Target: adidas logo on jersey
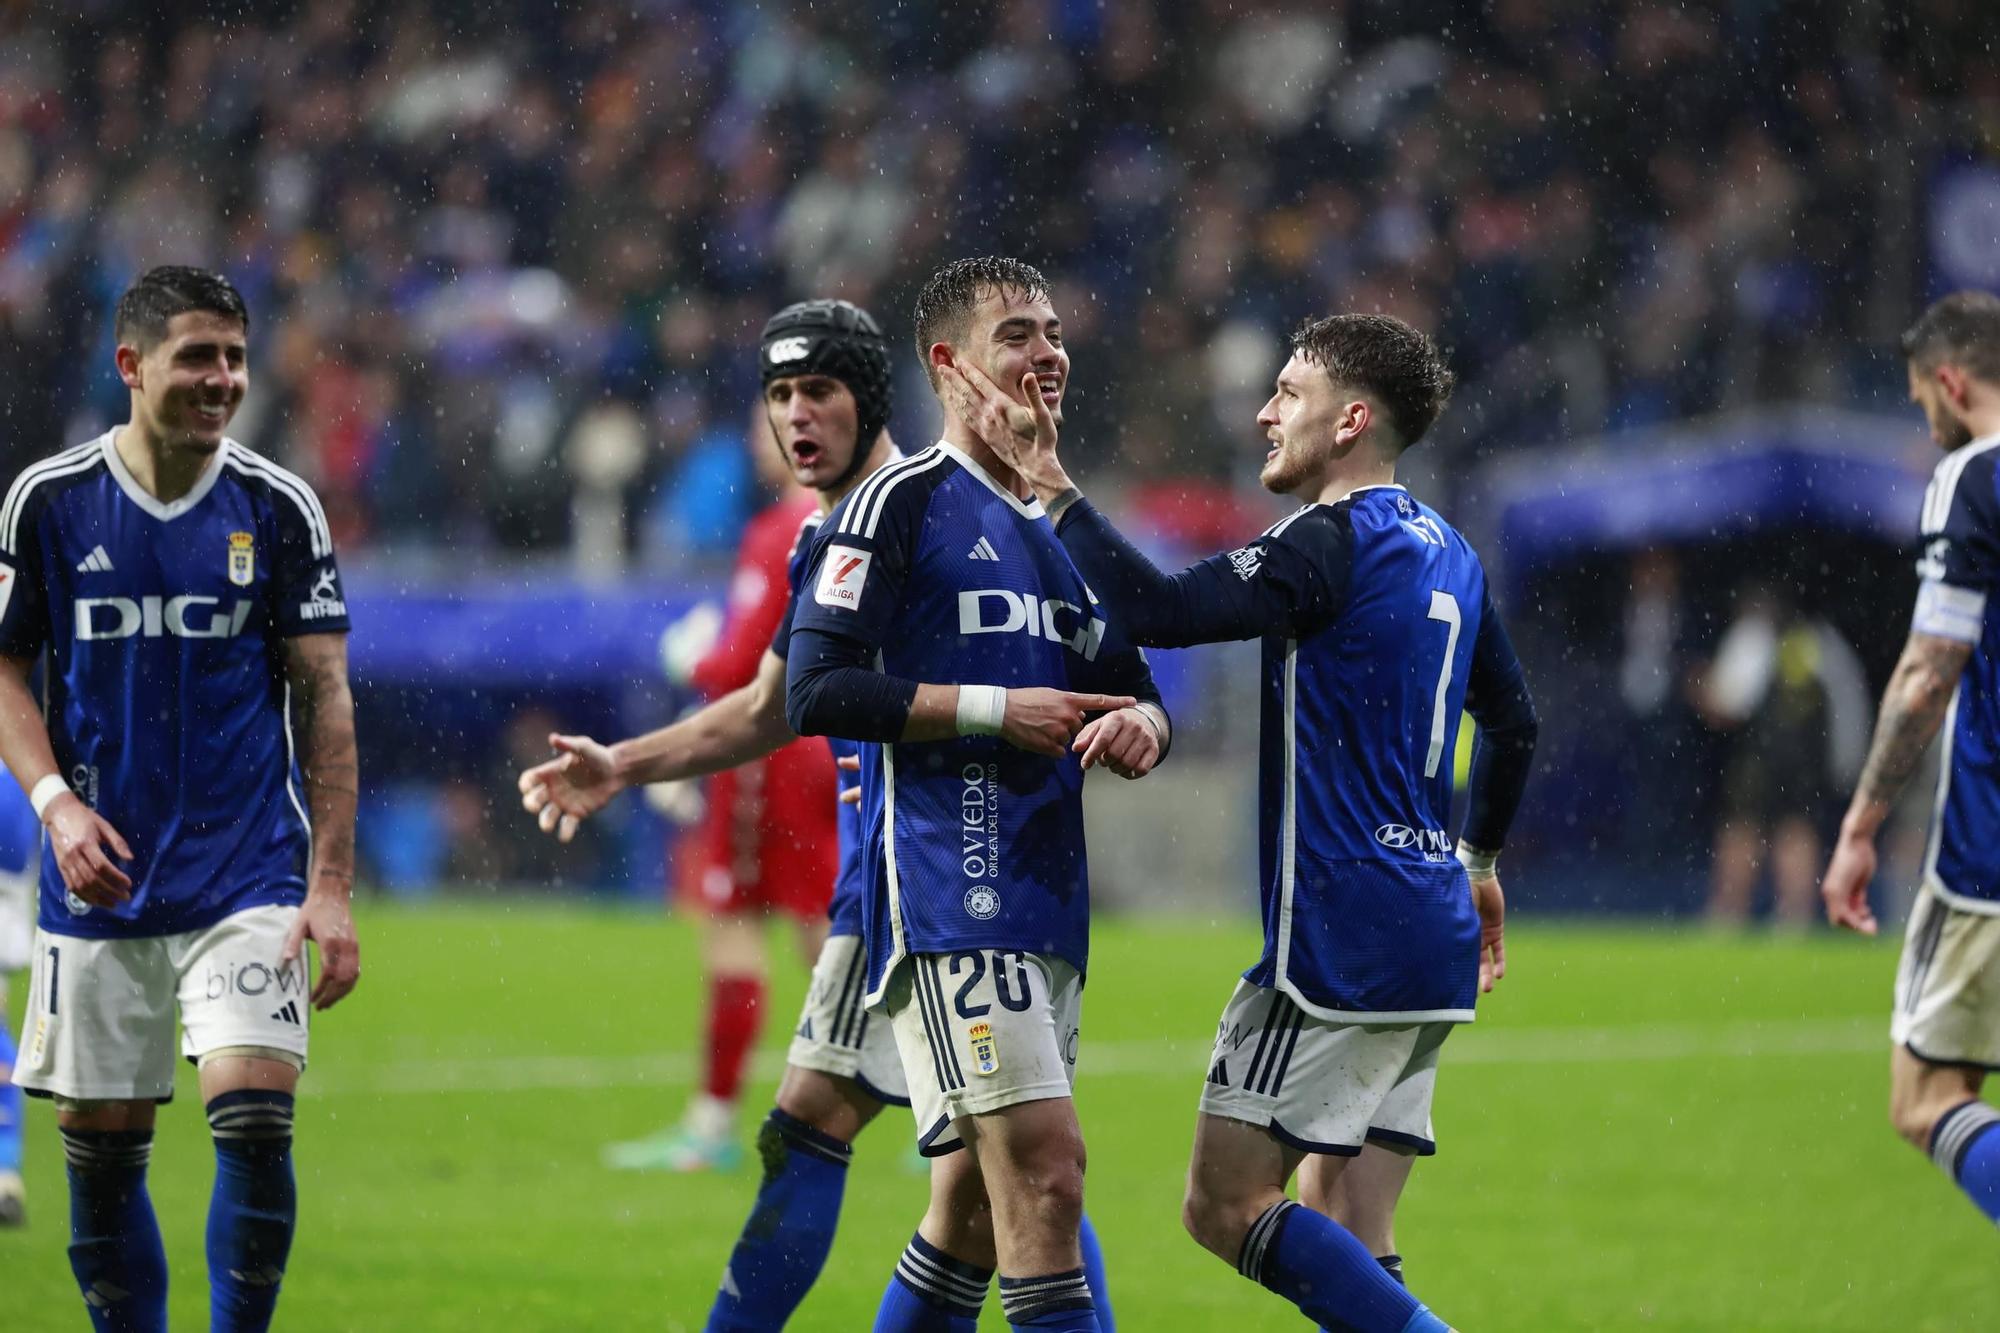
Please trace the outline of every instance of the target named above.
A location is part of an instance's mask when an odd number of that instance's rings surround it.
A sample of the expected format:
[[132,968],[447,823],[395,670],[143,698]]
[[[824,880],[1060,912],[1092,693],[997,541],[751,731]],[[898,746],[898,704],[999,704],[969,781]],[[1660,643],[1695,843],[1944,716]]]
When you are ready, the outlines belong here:
[[111,572],[114,568],[111,559],[102,544],[95,546],[84,560],[78,562],[75,567],[78,572]]
[[288,1022],[298,1026],[302,1022],[296,1002],[288,1000],[282,1007],[270,1015],[271,1019],[277,1021]]
[[997,561],[999,558],[996,551],[983,534],[968,553],[968,558],[974,560]]

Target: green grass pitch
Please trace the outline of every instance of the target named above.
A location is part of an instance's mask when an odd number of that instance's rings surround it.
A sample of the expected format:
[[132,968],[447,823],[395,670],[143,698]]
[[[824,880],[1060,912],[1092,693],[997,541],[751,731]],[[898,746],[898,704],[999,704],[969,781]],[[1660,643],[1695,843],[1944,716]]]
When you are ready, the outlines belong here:
[[[1436,1114],[1442,1152],[1416,1169],[1397,1236],[1415,1291],[1465,1330],[1957,1330],[1990,1325],[2000,1290],[1992,1228],[1886,1126],[1886,1019],[1894,942],[1730,940],[1685,931],[1518,926],[1510,935],[1510,977],[1446,1049]],[[664,918],[501,903],[419,909],[363,907],[364,982],[354,998],[317,1022],[298,1135],[302,1221],[277,1325],[289,1330],[697,1330],[754,1186],[752,1168],[720,1178],[614,1174],[598,1165],[601,1144],[651,1131],[677,1114],[688,1080],[700,996],[689,930]],[[1186,1240],[1177,1221],[1181,1183],[1212,1026],[1235,972],[1255,955],[1255,928],[1245,921],[1136,923],[1101,922],[1085,1014],[1079,1105],[1091,1151],[1088,1196],[1105,1245],[1122,1330],[1300,1330],[1304,1321]],[[909,1118],[892,1110],[862,1138],[832,1261],[793,1327],[866,1330],[886,1276],[922,1209],[923,1182],[908,1170]],[[0,1235],[0,1326],[10,1333],[87,1327],[65,1263],[66,1198],[52,1118],[30,1107],[30,1228]],[[205,1323],[202,1229],[212,1160],[191,1077],[164,1113],[151,1179],[172,1266],[175,1327]],[[781,966],[746,1126],[767,1103],[804,972]],[[994,1297],[981,1328],[1004,1329]]]

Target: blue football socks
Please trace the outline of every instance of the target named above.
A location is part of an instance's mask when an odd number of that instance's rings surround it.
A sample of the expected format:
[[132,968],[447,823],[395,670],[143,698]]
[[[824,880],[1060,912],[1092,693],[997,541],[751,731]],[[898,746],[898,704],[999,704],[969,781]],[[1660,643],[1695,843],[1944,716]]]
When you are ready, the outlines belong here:
[[[19,1172],[22,1162],[22,1139],[24,1115],[24,1098],[20,1088],[10,1081],[0,1084],[0,1171]],[[11,1069],[16,1062],[17,1053],[11,1033],[5,1022],[4,1015],[0,1015],[0,1067]]]
[[951,1257],[927,1242],[920,1234],[914,1236],[901,1257],[886,1290],[874,1326],[874,1333],[975,1333],[980,1310],[993,1272]]
[[161,1238],[145,1183],[153,1136],[151,1129],[115,1131],[63,1129],[62,1134],[71,1198],[70,1262],[93,1325],[99,1333],[163,1333],[166,1328],[167,1266]]
[[852,1154],[851,1147],[774,1107],[757,1139],[764,1179],[731,1257],[706,1327],[708,1333],[756,1333],[783,1328],[822,1270],[834,1238]]
[[211,1333],[261,1333],[270,1325],[295,1228],[296,1191],[291,1154],[294,1098],[283,1092],[247,1089],[220,1094],[206,1105],[216,1152],[216,1172],[206,1233],[211,1299]]
[[1090,1217],[1086,1213],[1081,1219],[1079,1240],[1083,1267],[1095,1307],[1095,1312],[1100,1333],[1114,1333],[1115,1327],[1105,1277],[1105,1266],[1101,1247]]
[[1440,1333],[1448,1328],[1404,1289],[1354,1236],[1330,1218],[1285,1199],[1267,1209],[1247,1232],[1238,1260],[1238,1271],[1288,1300],[1322,1326],[1364,1333]]
[[1960,1104],[1943,1114],[1933,1128],[1929,1151],[1934,1161],[1988,1219],[2000,1222],[2000,1133],[1992,1132],[2000,1122],[2000,1110],[1977,1098]]

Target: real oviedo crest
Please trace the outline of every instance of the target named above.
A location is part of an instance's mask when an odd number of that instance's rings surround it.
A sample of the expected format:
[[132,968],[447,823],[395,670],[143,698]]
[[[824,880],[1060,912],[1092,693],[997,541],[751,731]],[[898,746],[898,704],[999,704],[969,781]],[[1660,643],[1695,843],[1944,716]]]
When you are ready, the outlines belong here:
[[229,535],[228,576],[231,583],[240,586],[249,586],[254,581],[254,545],[252,533],[246,532],[234,532]]

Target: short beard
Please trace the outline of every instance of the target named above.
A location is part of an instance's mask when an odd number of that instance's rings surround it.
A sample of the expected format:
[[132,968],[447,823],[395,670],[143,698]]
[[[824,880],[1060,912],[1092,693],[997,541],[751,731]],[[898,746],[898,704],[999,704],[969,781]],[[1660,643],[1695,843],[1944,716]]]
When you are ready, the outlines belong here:
[[1972,431],[1966,424],[1955,417],[1946,415],[1941,423],[1945,437],[1942,446],[1945,452],[1953,452],[1970,443],[1974,438]]

